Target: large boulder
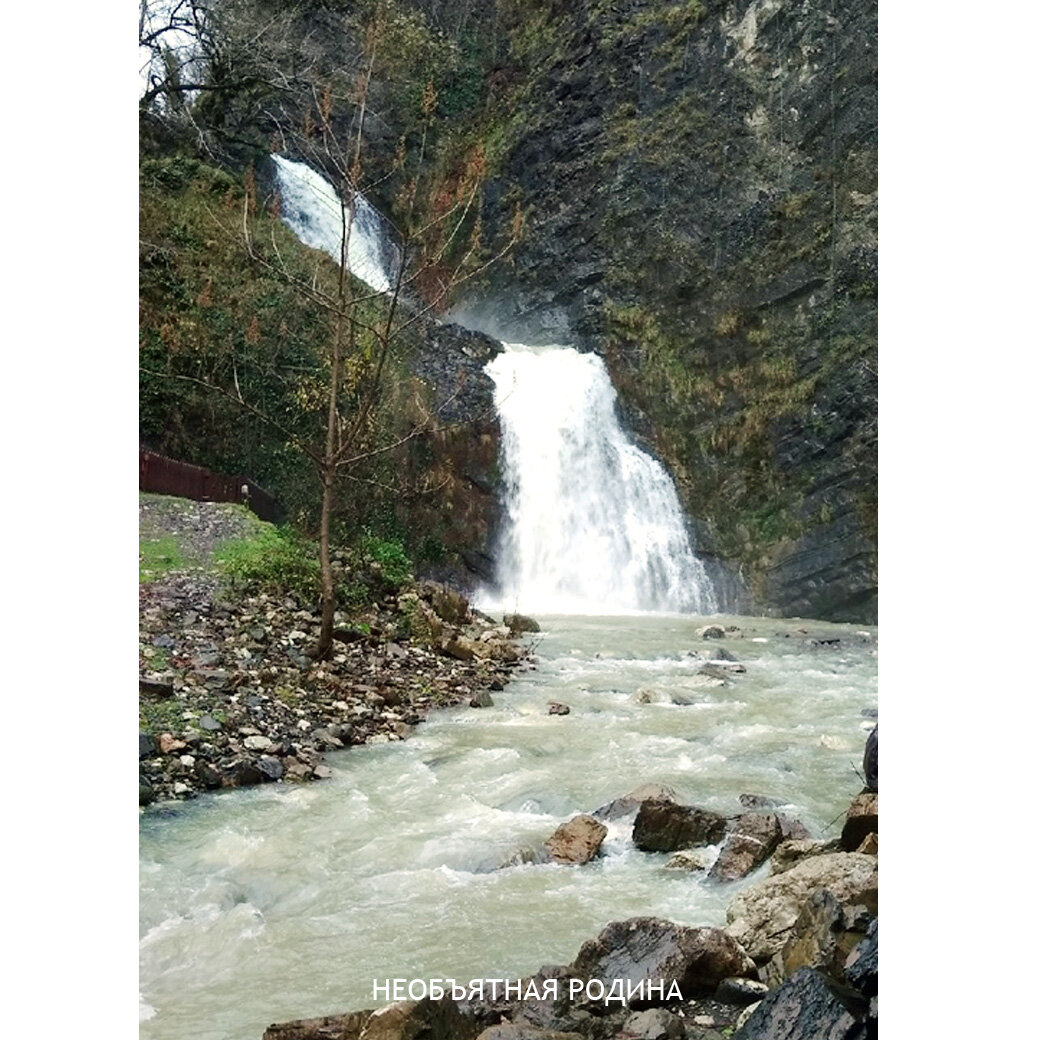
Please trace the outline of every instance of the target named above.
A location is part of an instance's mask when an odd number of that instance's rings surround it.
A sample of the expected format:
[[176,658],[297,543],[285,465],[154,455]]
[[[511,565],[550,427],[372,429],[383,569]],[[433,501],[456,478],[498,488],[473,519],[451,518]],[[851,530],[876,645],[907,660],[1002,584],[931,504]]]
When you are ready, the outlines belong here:
[[597,855],[607,832],[607,827],[588,814],[581,814],[560,826],[545,844],[550,856],[558,862],[577,864],[586,863]]
[[862,921],[857,907],[843,908],[833,894],[826,889],[818,889],[811,893],[802,908],[779,957],[783,977],[791,977],[799,968],[808,967],[821,969],[830,977],[839,981],[844,981],[844,965],[853,950],[866,936],[866,922]]
[[[740,945],[728,933],[716,928],[695,928],[678,925],[663,919],[647,917],[609,923],[596,938],[583,944],[571,969],[575,977],[609,980],[622,979],[634,987],[644,980],[663,984],[665,997],[673,982],[677,983],[684,1000],[713,993],[721,980],[733,976],[746,976],[754,971],[754,964]],[[644,1007],[667,1002],[655,992],[654,997],[632,1001],[632,1007]]]
[[816,969],[803,968],[777,989],[764,998],[745,1023],[733,1036],[732,1040],[859,1040],[866,1035],[862,1024],[866,1011],[857,1001],[858,994],[838,986]]
[[371,1014],[371,1010],[366,1010],[344,1014],[297,1020],[269,1025],[263,1035],[263,1040],[358,1040],[363,1029]]
[[628,793],[595,810],[592,815],[600,819],[614,819],[622,817],[638,810],[645,801],[652,800],[675,802],[676,793],[674,789],[666,785],[654,783],[648,783],[639,786]]
[[728,905],[726,931],[738,941],[757,962],[765,961],[783,949],[805,901],[815,889],[827,888],[842,906],[861,904],[873,913],[877,913],[878,863],[876,858],[858,853],[830,853],[803,860],[783,873],[774,875],[740,892]]
[[479,1031],[479,1026],[471,1015],[463,1013],[455,1002],[447,996],[437,1001],[426,998],[419,1001],[404,1001],[388,1005],[371,1013],[360,1035],[359,1040],[474,1040]]
[[708,876],[711,880],[730,881],[745,877],[770,856],[781,840],[782,832],[780,822],[775,814],[750,812],[739,816]]
[[525,633],[535,633],[541,631],[540,626],[536,620],[525,615],[514,613],[513,614],[504,616],[503,621],[509,628],[511,635],[516,636]]
[[633,842],[641,851],[670,852],[685,848],[713,844],[721,840],[726,831],[726,818],[720,814],[701,808],[680,805],[670,801],[652,799],[643,802],[636,817],[633,829]]
[[878,793],[863,792],[855,797],[847,810],[841,837],[842,847],[847,851],[855,851],[869,834],[878,832]]
[[794,838],[782,840],[772,855],[770,863],[770,870],[772,874],[779,874],[789,869],[799,862],[809,857],[823,855],[830,853],[843,851],[840,839],[833,839],[826,841],[817,841],[810,838]]

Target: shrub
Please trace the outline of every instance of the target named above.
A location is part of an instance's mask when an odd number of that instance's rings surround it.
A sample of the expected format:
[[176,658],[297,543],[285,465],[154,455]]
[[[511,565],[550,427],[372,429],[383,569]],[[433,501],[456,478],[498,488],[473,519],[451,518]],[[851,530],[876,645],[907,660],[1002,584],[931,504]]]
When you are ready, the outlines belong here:
[[291,528],[267,526],[251,538],[228,541],[218,548],[214,554],[220,571],[233,587],[251,591],[266,591],[295,595],[307,600],[314,600],[320,595],[320,568],[315,544],[295,533]]

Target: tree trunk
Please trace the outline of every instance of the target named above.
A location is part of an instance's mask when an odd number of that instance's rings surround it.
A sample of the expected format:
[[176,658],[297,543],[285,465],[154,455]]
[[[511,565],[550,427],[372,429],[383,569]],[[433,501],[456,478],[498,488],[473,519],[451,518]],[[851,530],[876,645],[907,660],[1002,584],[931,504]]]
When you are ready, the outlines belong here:
[[330,530],[331,516],[334,508],[335,470],[334,465],[328,465],[323,475],[323,487],[319,552],[322,590],[321,595],[321,625],[318,643],[315,653],[316,660],[324,660],[330,655],[336,603],[336,597],[331,565],[330,542]]

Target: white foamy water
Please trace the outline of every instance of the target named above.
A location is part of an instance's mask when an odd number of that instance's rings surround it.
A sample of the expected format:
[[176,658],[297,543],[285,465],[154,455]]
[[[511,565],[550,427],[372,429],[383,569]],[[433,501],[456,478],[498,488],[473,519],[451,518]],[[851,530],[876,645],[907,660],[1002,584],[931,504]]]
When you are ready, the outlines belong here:
[[[746,882],[718,886],[664,867],[669,855],[641,853],[631,845],[631,817],[611,823],[602,858],[582,867],[547,864],[497,868],[521,847],[541,844],[558,824],[649,781],[671,784],[682,801],[733,814],[744,791],[773,796],[821,838],[839,834],[839,815],[862,784],[856,772],[871,722],[862,712],[877,706],[875,629],[812,623],[812,634],[842,639],[837,646],[811,647],[800,621],[722,618],[744,630],[719,644],[695,638],[699,617],[663,615],[627,617],[541,617],[537,670],[520,674],[488,709],[440,712],[406,742],[358,748],[328,756],[333,779],[301,787],[282,784],[205,796],[170,809],[145,811],[140,827],[141,1040],[258,1040],[269,1023],[374,1006],[372,978],[519,977],[547,963],[567,963],[608,921],[653,914],[691,925],[722,925],[728,901]],[[722,644],[748,668],[724,687],[704,687],[685,649],[708,650]],[[570,704],[568,716],[547,715],[550,698]],[[654,703],[637,703],[638,690],[652,691]]]
[[[342,256],[343,218],[339,196],[331,183],[311,167],[275,154],[271,156],[276,168],[282,220],[306,245],[323,250],[339,264]],[[355,276],[380,293],[389,291],[396,276],[399,256],[385,221],[359,192],[355,197],[353,220],[347,211],[348,244],[347,268]]]
[[508,344],[486,369],[495,384],[495,401],[502,428],[502,465],[506,494],[506,523],[498,558],[499,595],[485,594],[497,606],[524,611],[598,614],[649,611],[713,613],[718,607],[709,578],[693,550],[672,481],[662,466],[630,441],[619,426],[615,410],[616,394],[601,358],[566,347],[532,347]]

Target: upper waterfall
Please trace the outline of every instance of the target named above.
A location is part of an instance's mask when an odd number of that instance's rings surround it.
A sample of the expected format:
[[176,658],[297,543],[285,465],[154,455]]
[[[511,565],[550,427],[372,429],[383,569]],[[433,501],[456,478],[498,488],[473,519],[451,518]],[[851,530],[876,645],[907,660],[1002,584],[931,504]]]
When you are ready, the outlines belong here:
[[[276,169],[282,219],[304,244],[326,251],[338,264],[342,258],[343,218],[339,196],[331,183],[311,167],[276,154],[271,155]],[[348,239],[347,269],[355,276],[377,291],[390,291],[396,277],[400,258],[385,218],[359,193],[355,197],[353,220],[347,211]]]
[[498,564],[500,593],[507,608],[552,613],[604,614],[649,611],[712,613],[719,608],[704,566],[695,556],[672,481],[662,465],[631,443],[620,427],[615,412],[616,395],[602,360],[597,355],[559,346],[541,348],[507,343],[505,351],[490,362],[486,370],[495,383],[495,401],[503,430],[502,464],[507,497],[506,522]]

